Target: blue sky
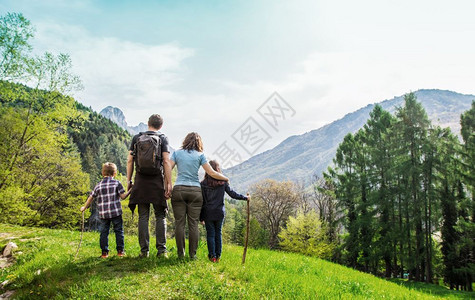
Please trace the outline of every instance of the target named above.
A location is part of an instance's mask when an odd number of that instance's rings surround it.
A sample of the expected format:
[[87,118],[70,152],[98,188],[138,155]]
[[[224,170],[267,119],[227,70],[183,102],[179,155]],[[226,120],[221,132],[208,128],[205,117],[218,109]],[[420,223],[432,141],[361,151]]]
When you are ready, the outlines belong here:
[[447,89],[466,94],[475,94],[475,40],[474,3],[468,0],[444,1],[391,1],[379,0],[343,1],[175,1],[1,0],[0,12],[22,12],[37,29],[34,45],[37,52],[68,52],[73,59],[74,71],[83,79],[85,90],[75,94],[76,99],[98,111],[109,105],[122,108],[130,125],[146,120],[151,113],[159,113],[165,117],[164,132],[168,134],[172,145],[178,147],[186,133],[197,130],[203,137],[208,156],[225,140],[232,144],[231,134],[250,117],[260,120],[255,110],[276,90],[296,111],[295,116],[287,120],[275,132],[262,121],[262,126],[273,136],[258,152],[271,148],[289,136],[318,128],[363,106],[422,88]]

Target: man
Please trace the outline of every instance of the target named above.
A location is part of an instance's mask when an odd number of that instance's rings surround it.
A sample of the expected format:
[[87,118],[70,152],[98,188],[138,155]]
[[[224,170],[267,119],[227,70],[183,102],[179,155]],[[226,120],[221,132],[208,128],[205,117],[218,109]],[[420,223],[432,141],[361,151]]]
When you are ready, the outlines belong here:
[[[172,187],[171,180],[171,166],[169,158],[170,154],[167,137],[159,131],[163,124],[163,120],[161,116],[157,114],[153,114],[148,121],[148,131],[135,135],[132,140],[128,157],[127,166],[127,184],[128,190],[132,188],[129,205],[133,211],[138,204],[139,223],[138,221],[138,234],[139,244],[141,248],[141,257],[148,257],[149,253],[149,227],[150,204],[153,204],[156,221],[156,245],[158,257],[167,257],[166,240],[166,215],[168,211],[168,207],[166,199],[171,192]],[[153,173],[140,168],[139,159],[143,160],[144,155],[140,152],[143,147],[137,147],[145,139],[152,140],[148,137],[152,137],[156,143],[160,155],[159,160],[159,171]],[[131,180],[134,172],[134,166],[136,171],[134,181]]]

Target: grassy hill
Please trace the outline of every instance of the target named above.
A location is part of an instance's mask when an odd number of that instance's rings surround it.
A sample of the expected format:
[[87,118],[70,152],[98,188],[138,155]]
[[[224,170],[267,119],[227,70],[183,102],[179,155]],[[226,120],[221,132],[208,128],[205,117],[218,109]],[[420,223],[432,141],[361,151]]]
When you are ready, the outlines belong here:
[[[215,299],[229,298],[233,299],[282,298],[330,299],[458,299],[474,297],[473,293],[455,292],[440,286],[408,283],[404,281],[391,282],[319,259],[294,254],[263,250],[249,249],[245,266],[241,265],[242,246],[225,245],[221,263],[213,264],[206,259],[207,252],[205,243],[200,244],[197,261],[177,260],[174,240],[168,240],[168,246],[171,251],[169,260],[158,259],[153,256],[146,259],[138,259],[139,250],[137,236],[126,236],[127,257],[119,258],[114,255],[107,259],[99,259],[98,233],[85,233],[78,259],[74,259],[80,236],[80,232],[72,231],[31,228],[0,224],[0,246],[5,245],[10,239],[19,246],[16,253],[17,261],[13,266],[0,270],[0,283],[9,280],[1,293],[7,290],[15,290],[14,299],[36,299],[40,298],[61,299],[67,298],[82,299]],[[112,240],[111,249],[115,247]]]

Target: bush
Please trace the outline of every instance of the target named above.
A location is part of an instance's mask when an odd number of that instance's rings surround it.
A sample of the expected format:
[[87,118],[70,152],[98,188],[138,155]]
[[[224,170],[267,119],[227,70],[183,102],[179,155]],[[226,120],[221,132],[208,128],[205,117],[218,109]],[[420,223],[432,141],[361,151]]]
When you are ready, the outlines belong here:
[[[250,248],[251,247],[257,249],[267,248],[267,242],[269,238],[268,234],[260,225],[256,218],[252,217],[251,216],[250,223],[250,228],[248,244]],[[242,230],[243,234],[242,233],[243,239],[244,241],[245,237],[245,234],[246,228],[245,226]]]
[[31,216],[35,216],[35,211],[29,208],[24,199],[26,196],[22,188],[14,186],[8,187],[0,191],[0,223],[8,223],[12,224],[25,225],[27,221],[31,219]]
[[300,212],[295,218],[291,216],[288,219],[286,228],[283,228],[279,236],[282,249],[292,252],[299,253],[310,256],[314,256],[325,259],[330,259],[333,251],[334,245],[328,241],[326,229],[314,211],[312,211],[306,214]]

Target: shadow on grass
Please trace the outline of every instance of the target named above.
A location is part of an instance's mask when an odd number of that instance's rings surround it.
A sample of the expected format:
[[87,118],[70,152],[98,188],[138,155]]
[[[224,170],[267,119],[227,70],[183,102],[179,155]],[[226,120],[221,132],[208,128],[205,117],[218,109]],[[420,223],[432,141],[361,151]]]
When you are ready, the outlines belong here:
[[401,279],[395,278],[397,279],[386,279],[389,281],[405,287],[409,289],[416,290],[423,293],[434,296],[447,297],[456,297],[462,299],[475,299],[475,292],[457,291],[451,290],[447,287],[434,284],[425,283],[421,282],[411,281],[405,279]]
[[147,258],[133,257],[123,257],[121,258],[113,256],[106,259],[102,259],[98,257],[90,257],[83,259],[79,259],[75,261],[71,258],[71,260],[54,266],[46,270],[37,276],[30,282],[21,284],[15,291],[15,298],[22,299],[31,299],[32,296],[44,298],[70,298],[73,290],[87,288],[92,278],[94,278],[98,281],[106,281],[124,277],[141,273],[145,274],[150,272],[153,269],[163,269],[164,272],[171,267],[194,263],[186,259],[180,259],[173,257],[167,259],[152,257]]

